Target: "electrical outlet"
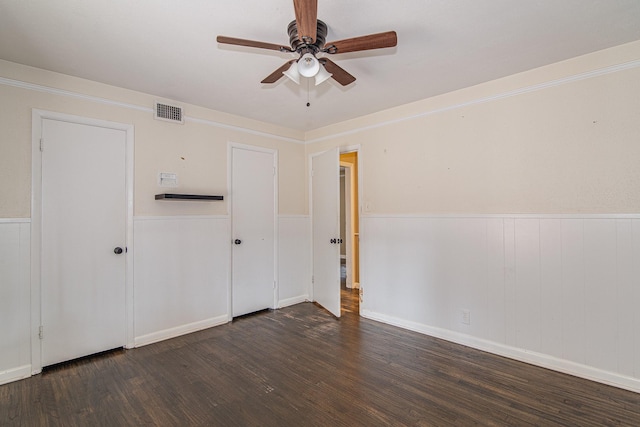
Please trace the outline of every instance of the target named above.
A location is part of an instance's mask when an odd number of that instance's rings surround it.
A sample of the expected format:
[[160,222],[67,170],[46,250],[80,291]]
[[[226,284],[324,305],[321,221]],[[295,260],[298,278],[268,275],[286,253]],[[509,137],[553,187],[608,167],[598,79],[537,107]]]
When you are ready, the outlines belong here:
[[470,311],[466,309],[463,309],[462,312],[462,323],[466,325],[470,325]]

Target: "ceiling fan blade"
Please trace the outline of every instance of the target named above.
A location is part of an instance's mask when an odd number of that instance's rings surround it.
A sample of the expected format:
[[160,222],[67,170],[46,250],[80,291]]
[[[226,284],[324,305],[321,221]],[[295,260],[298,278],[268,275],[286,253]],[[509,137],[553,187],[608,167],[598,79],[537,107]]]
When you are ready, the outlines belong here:
[[249,40],[230,37],[222,36],[217,36],[217,42],[220,43],[234,45],[251,47],[274,50],[284,52],[292,52],[291,48],[276,44],[269,43],[258,41]]
[[324,66],[327,71],[332,74],[332,78],[342,85],[345,86],[355,81],[357,79],[332,61],[327,58],[320,58],[319,60]]
[[317,0],[293,0],[295,12],[299,40],[311,45],[316,41],[317,31]]
[[387,31],[389,32],[378,33],[341,40],[325,44],[324,51],[331,54],[336,54],[375,49],[382,48],[393,47],[397,45],[397,35],[395,31]]
[[292,63],[296,61],[295,59],[287,62],[280,67],[271,74],[261,81],[261,83],[265,84],[269,84],[274,83],[279,80],[283,76],[283,72],[287,70],[291,65]]

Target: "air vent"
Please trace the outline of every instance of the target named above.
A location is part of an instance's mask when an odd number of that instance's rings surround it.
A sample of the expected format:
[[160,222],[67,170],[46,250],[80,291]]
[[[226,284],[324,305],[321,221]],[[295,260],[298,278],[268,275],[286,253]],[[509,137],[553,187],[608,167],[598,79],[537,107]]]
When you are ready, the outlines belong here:
[[177,123],[183,124],[184,122],[182,107],[174,106],[156,102],[154,115],[155,119]]

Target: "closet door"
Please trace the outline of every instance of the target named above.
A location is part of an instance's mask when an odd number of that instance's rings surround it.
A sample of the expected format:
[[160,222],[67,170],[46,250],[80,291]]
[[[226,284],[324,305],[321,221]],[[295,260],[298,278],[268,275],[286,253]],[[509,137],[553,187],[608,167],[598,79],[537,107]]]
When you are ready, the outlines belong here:
[[256,147],[238,146],[231,146],[231,188],[232,230],[232,316],[234,317],[269,308],[275,308],[276,293],[275,268],[276,171],[277,159],[275,151]]
[[42,340],[42,365],[45,366],[122,346],[126,343],[125,318],[125,263],[127,206],[126,193],[126,131],[56,120],[44,119],[42,123],[42,229],[41,272]]

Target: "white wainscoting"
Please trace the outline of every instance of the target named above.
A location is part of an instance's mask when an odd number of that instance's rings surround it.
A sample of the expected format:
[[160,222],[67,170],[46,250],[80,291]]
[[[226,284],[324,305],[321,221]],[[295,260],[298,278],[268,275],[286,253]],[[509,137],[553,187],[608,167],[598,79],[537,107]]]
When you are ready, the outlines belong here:
[[31,376],[30,297],[30,219],[0,219],[0,384]]
[[[228,295],[230,276],[230,218],[226,216],[181,216],[177,217],[134,217],[134,344],[141,346],[228,322]],[[0,219],[0,384],[31,376],[30,293],[30,219]],[[310,286],[310,218],[306,216],[279,216],[278,307],[283,307],[307,300]]]
[[[556,370],[640,392],[640,215],[594,215],[378,216],[370,215],[361,217],[361,285],[364,289],[363,316]],[[469,324],[463,323],[463,311],[469,311]]]
[[311,274],[311,232],[309,216],[280,215],[278,219],[279,223],[278,260],[278,308],[284,307],[306,301],[308,300]]
[[134,305],[135,345],[140,346],[228,322],[228,297],[230,274],[230,218],[226,216],[180,216],[176,217],[134,217]]

